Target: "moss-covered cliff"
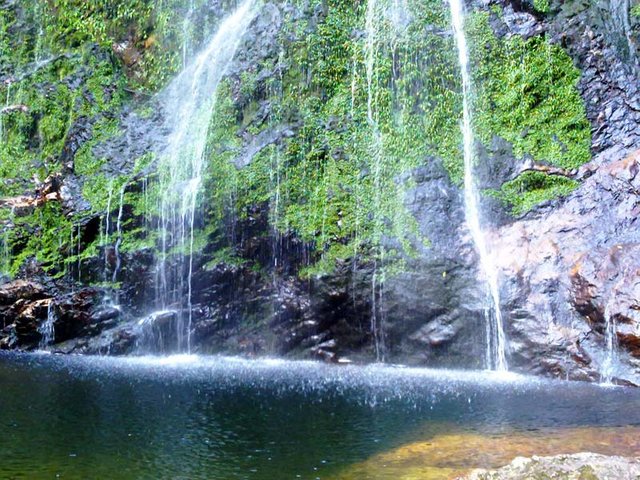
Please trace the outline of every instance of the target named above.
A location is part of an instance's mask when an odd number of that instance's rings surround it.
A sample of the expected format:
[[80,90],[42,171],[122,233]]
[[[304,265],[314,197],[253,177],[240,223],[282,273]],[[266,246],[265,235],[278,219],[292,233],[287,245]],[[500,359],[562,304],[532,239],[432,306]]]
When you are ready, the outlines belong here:
[[[462,212],[462,85],[446,1],[264,0],[219,88],[207,138],[207,165],[194,238],[197,328],[205,339],[234,337],[244,328],[259,337],[274,332],[278,351],[323,346],[332,351],[367,350],[378,325],[385,324],[389,351],[400,357],[424,349],[422,361],[461,353],[482,316],[481,294],[475,286],[477,260],[467,239]],[[161,190],[156,166],[168,133],[161,92],[215,31],[223,17],[237,5],[235,1],[128,0],[122,1],[0,2],[0,98],[6,103],[0,113],[0,212],[2,253],[0,266],[5,276],[51,278],[60,293],[87,285],[106,287],[137,315],[150,311],[159,238],[157,229]],[[472,103],[478,179],[490,224],[510,224],[554,208],[581,185],[580,167],[611,143],[633,143],[632,132],[620,139],[612,129],[617,112],[629,126],[632,106],[606,111],[597,104],[614,90],[603,85],[613,77],[603,65],[633,64],[638,27],[637,4],[628,3],[629,29],[619,31],[596,6],[577,1],[520,1],[468,2],[466,31],[471,49]],[[592,54],[598,45],[613,49],[612,56]],[[324,344],[345,337],[344,345]]]
[[[309,245],[311,271],[330,271],[336,259],[362,255],[372,258],[414,254],[418,244],[428,244],[402,203],[412,181],[406,175],[435,156],[442,159],[454,183],[461,183],[460,84],[446,4],[438,0],[395,6],[380,1],[369,25],[366,2],[317,1],[265,6],[265,13],[277,7],[277,27],[260,53],[247,44],[245,56],[256,56],[253,64],[239,65],[222,87],[211,129],[205,236],[216,243],[217,254],[236,256],[234,238],[223,238],[229,221],[244,220],[254,208],[269,205],[270,224],[277,235],[293,235]],[[184,49],[195,49],[225,9],[184,2],[65,2],[54,5],[36,0],[2,9],[3,93],[8,106],[3,115],[2,173],[4,197],[32,192],[46,179],[63,172],[78,176],[84,202],[80,211],[57,212],[57,207],[40,207],[17,219],[6,240],[14,252],[8,270],[15,275],[26,259],[35,256],[44,267],[59,275],[65,271],[64,261],[76,265],[75,255],[96,254],[101,238],[88,238],[96,245],[81,245],[78,253],[74,227],[92,214],[104,215],[109,200],[152,160],[148,155],[133,158],[125,151],[124,171],[111,168],[94,147],[123,134],[122,111],[133,107],[143,117],[156,108],[145,92],[157,92],[180,67]],[[468,30],[473,50],[477,139],[488,146],[496,135],[513,144],[513,156],[570,169],[589,160],[589,127],[576,85],[579,74],[562,48],[550,44],[543,34],[527,39],[497,37],[489,18],[502,16],[500,7],[471,14]],[[529,171],[506,183],[495,195],[519,213],[576,187],[574,180]],[[131,187],[125,199],[137,217],[152,216],[153,199],[143,202]],[[128,249],[151,245],[154,239],[140,243],[150,232],[139,232],[139,222],[130,222]],[[54,239],[43,229],[34,234],[32,223],[56,224]],[[368,44],[367,27],[375,37]]]

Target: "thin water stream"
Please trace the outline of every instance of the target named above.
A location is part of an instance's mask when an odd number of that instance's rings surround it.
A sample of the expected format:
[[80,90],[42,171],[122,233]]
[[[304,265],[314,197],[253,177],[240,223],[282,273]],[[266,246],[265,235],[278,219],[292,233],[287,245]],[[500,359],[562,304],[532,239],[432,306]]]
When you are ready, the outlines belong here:
[[[375,236],[380,238],[383,228],[383,219],[381,213],[381,180],[384,157],[382,136],[379,127],[375,103],[376,73],[376,59],[377,53],[379,10],[378,0],[368,0],[367,4],[365,28],[366,36],[365,52],[367,91],[367,120],[371,131],[372,139],[370,146],[372,162],[372,169],[374,189],[373,211]],[[382,267],[384,262],[384,246],[377,244],[377,252],[374,256],[374,264],[371,285],[371,316],[370,325],[376,361],[385,361],[385,337],[383,316],[384,308],[384,283]]]
[[54,307],[53,301],[49,301],[47,308],[47,317],[45,321],[39,326],[38,331],[41,335],[41,339],[39,345],[39,350],[45,350],[50,345],[54,343],[55,337],[55,322],[57,318]]
[[461,126],[463,138],[464,164],[464,192],[465,214],[467,224],[480,259],[480,267],[488,286],[491,305],[487,310],[487,367],[492,370],[503,371],[509,370],[506,357],[507,345],[500,304],[500,291],[498,271],[482,230],[481,221],[481,214],[474,172],[475,152],[472,122],[472,86],[469,62],[469,54],[466,37],[464,30],[465,18],[464,7],[461,0],[449,0],[452,26],[454,33],[462,82],[463,98],[463,118]]

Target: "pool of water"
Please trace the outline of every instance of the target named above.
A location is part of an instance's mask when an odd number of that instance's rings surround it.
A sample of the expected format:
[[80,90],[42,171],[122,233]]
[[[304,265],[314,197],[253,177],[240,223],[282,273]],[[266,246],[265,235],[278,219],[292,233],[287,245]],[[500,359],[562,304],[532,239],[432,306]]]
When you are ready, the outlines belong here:
[[452,478],[471,468],[500,466],[518,455],[590,451],[611,454],[640,455],[640,392],[635,389],[543,380],[513,375],[417,369],[388,366],[331,366],[317,363],[193,356],[124,358],[10,354],[0,354],[0,478],[239,479],[367,479]]

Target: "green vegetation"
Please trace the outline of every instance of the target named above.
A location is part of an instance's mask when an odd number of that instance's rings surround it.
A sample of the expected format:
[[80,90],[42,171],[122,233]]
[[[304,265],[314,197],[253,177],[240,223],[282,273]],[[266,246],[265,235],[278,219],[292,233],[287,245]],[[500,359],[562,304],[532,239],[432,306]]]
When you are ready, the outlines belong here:
[[[92,150],[95,145],[118,134],[117,116],[130,95],[126,90],[159,88],[178,67],[175,33],[169,27],[169,12],[175,12],[175,5],[168,5],[162,10],[153,10],[145,0],[131,0],[126,2],[63,0],[54,4],[39,0],[31,0],[0,11],[0,66],[4,75],[0,90],[0,97],[9,110],[0,114],[0,177],[11,180],[0,183],[0,196],[33,195],[39,183],[70,166],[83,181],[83,192],[96,212],[106,208],[109,181],[117,188],[126,182],[126,178],[107,179],[102,170],[104,159],[94,158]],[[14,252],[10,269],[14,274],[29,258],[34,258],[55,275],[61,275],[74,247],[70,228],[89,212],[81,212],[72,219],[64,215],[60,208],[46,204],[16,218],[12,235],[4,235],[8,248]],[[69,135],[78,124],[89,133],[90,138],[72,158],[63,159]],[[128,51],[119,51],[116,45],[127,45]],[[135,64],[129,63],[128,54],[136,56]]]
[[18,245],[19,254],[12,258],[9,271],[10,275],[15,275],[28,260],[33,259],[39,267],[56,278],[65,274],[65,258],[69,257],[75,245],[74,238],[74,224],[64,216],[58,203],[48,202],[41,207],[36,209],[33,214],[14,218],[15,225],[13,242]]
[[535,9],[540,12],[543,13],[548,13],[550,10],[550,0],[533,0],[533,4]]
[[549,175],[541,172],[525,172],[514,180],[505,183],[500,191],[494,191],[487,193],[495,197],[507,204],[511,205],[513,215],[522,215],[541,203],[561,196],[565,196],[572,192],[578,185],[577,181],[565,177]]
[[[384,266],[382,276],[407,263],[428,240],[421,236],[417,223],[405,206],[414,186],[415,169],[440,159],[454,183],[462,184],[461,87],[454,42],[449,32],[448,10],[442,0],[409,0],[410,19],[399,18],[381,1],[373,17],[373,42],[365,36],[367,2],[360,0],[295,0],[303,15],[287,9],[272,53],[221,82],[208,140],[209,164],[203,198],[207,218],[195,244],[210,252],[211,262],[223,260],[236,264],[255,260],[242,258],[236,226],[253,225],[267,211],[269,224],[258,235],[294,236],[304,242],[309,262],[305,275],[329,273],[338,261],[356,257]],[[141,100],[140,92],[157,92],[181,66],[183,35],[193,36],[192,44],[213,30],[216,19],[199,14],[188,33],[183,20],[190,2],[133,0],[59,1],[28,0],[17,15],[15,7],[0,11],[0,95],[7,105],[25,106],[0,115],[0,177],[18,180],[0,184],[1,196],[15,196],[34,191],[33,179],[42,180],[62,170],[69,134],[80,124],[88,133],[70,161],[91,209],[68,218],[59,207],[46,205],[19,219],[8,242],[16,254],[11,269],[15,273],[29,258],[36,258],[55,275],[63,274],[65,264],[99,254],[100,239],[75,252],[74,228],[88,215],[105,212],[110,197],[113,212],[124,188],[128,215],[124,222],[122,252],[155,246],[155,239],[143,219],[153,217],[159,192],[151,177],[144,190],[137,175],[155,160],[150,153],[139,158],[133,170],[114,175],[106,159],[96,155],[97,146],[123,134],[118,119],[124,105],[132,105],[147,118],[153,107]],[[515,156],[569,169],[589,160],[590,130],[576,86],[578,72],[565,52],[542,37],[498,39],[492,32],[485,12],[468,17],[475,89],[474,122],[478,140],[488,147],[496,135],[513,144]],[[571,192],[576,182],[529,172],[490,194],[510,205],[514,214],[522,214],[541,202]],[[534,0],[537,11],[549,12],[549,0]],[[206,2],[195,1],[196,12]]]
[[[473,71],[477,96],[474,109],[474,122],[477,136],[486,145],[490,145],[493,136],[500,136],[512,144],[516,158],[530,157],[537,162],[572,169],[590,161],[591,136],[584,105],[577,89],[579,72],[567,54],[559,46],[550,44],[544,37],[534,37],[526,41],[517,35],[505,41],[495,37],[488,22],[488,14],[478,13],[471,18],[469,29],[475,47],[472,52],[475,67]],[[566,193],[577,186],[576,182],[566,182],[551,178],[542,182],[537,174],[533,183],[530,176],[516,181],[517,187],[511,183],[505,184],[499,196],[513,208],[514,213],[522,213],[541,201]]]
[[631,16],[636,18],[640,18],[640,3],[636,3],[636,4],[632,6],[630,10],[630,14]]
[[[390,265],[414,253],[418,244],[428,241],[419,235],[416,222],[403,205],[406,192],[412,187],[411,171],[426,162],[429,156],[445,157],[447,166],[457,178],[461,178],[459,155],[460,132],[454,112],[460,112],[459,81],[455,74],[455,56],[452,41],[437,30],[425,34],[424,24],[440,29],[447,24],[446,10],[440,1],[410,2],[414,22],[406,28],[393,24],[382,10],[376,12],[374,48],[368,53],[366,38],[353,34],[365,24],[365,2],[333,0],[327,2],[327,15],[312,31],[309,22],[315,4],[302,19],[286,18],[279,40],[288,67],[281,77],[270,78],[265,85],[256,83],[250,71],[241,76],[240,94],[252,100],[236,110],[230,84],[222,87],[211,135],[212,160],[209,172],[208,204],[214,225],[227,218],[248,219],[258,205],[269,205],[272,226],[282,234],[293,234],[310,245],[312,262],[306,274],[319,274],[331,271],[336,261],[358,255]],[[282,126],[299,123],[295,132],[260,150],[243,169],[238,169],[230,163],[242,153],[240,134],[245,129],[253,135],[278,131]],[[272,111],[267,121],[256,120],[256,102],[267,101]],[[366,61],[373,60],[374,74],[369,86]],[[274,59],[268,59],[255,70],[274,68]],[[397,248],[381,248],[385,238],[396,242]],[[234,122],[241,117],[240,131]],[[429,51],[429,57],[415,53]],[[369,101],[373,122],[369,120]]]

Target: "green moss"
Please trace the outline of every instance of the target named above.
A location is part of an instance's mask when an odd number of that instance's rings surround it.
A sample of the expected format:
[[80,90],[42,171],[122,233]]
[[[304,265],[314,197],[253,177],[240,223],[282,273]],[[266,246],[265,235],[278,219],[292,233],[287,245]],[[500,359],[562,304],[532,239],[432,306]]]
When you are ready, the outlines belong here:
[[549,44],[543,37],[535,37],[525,41],[517,35],[506,41],[499,41],[491,31],[486,13],[476,13],[470,26],[473,44],[477,46],[472,53],[475,61],[474,78],[477,88],[477,99],[474,110],[476,131],[481,140],[488,144],[492,135],[498,135],[514,144],[514,153],[519,157],[530,154],[535,160],[567,168],[574,168],[590,160],[590,127],[586,117],[585,108],[577,89],[580,72],[573,64],[569,56],[558,46]]
[[550,10],[550,0],[533,0],[533,5],[535,9],[539,12],[544,13],[548,13]]
[[[488,13],[476,13],[471,18],[469,29],[472,38],[476,97],[474,104],[474,123],[477,136],[485,145],[489,145],[494,136],[499,136],[513,144],[515,156],[519,158],[529,157],[538,163],[554,165],[568,169],[576,168],[590,160],[591,133],[584,106],[577,87],[580,72],[573,64],[569,56],[559,46],[550,44],[544,37],[535,37],[528,40],[515,36],[507,40],[500,40],[495,37],[488,22]],[[542,182],[539,175],[535,175],[536,182],[523,181],[518,183],[518,188],[507,185],[502,190],[510,192],[504,197],[512,205],[514,213],[521,213],[540,202],[566,192],[576,184],[555,178]],[[532,185],[532,191],[527,190],[527,185]]]
[[13,277],[28,259],[34,259],[43,270],[54,276],[62,276],[65,271],[65,258],[69,256],[72,248],[74,225],[62,212],[59,204],[49,201],[29,215],[15,218],[14,243],[20,246],[20,252],[12,260],[10,272]]
[[[324,5],[326,13],[314,27],[307,22],[316,6],[308,5],[308,16],[286,18],[280,39],[283,74],[259,85],[253,72],[245,72],[239,79],[238,95],[249,100],[237,105],[233,100],[232,83],[223,84],[212,126],[208,205],[213,224],[218,223],[217,238],[224,238],[225,223],[231,219],[248,220],[254,215],[256,206],[269,206],[271,226],[280,234],[294,234],[308,245],[311,263],[305,274],[318,274],[332,270],[336,262],[356,255],[384,261],[387,266],[415,253],[416,245],[427,243],[419,236],[417,222],[404,207],[404,196],[413,185],[411,171],[436,156],[444,157],[453,174],[460,178],[459,158],[460,132],[454,113],[460,111],[459,79],[455,75],[455,52],[451,38],[436,31],[447,24],[446,10],[440,1],[411,2],[413,20],[406,29],[398,30],[381,9],[376,16],[375,77],[369,87],[367,79],[365,39],[355,33],[365,25],[365,2],[331,0]],[[262,134],[292,123],[297,125],[293,135],[282,138],[255,154],[247,166],[238,169],[232,163],[242,152],[241,136]],[[256,119],[256,107],[266,100],[272,112],[266,122]],[[400,245],[397,250],[391,251],[381,246],[388,238]],[[268,59],[254,71],[273,68],[274,59]],[[375,119],[375,128],[368,119],[369,94]],[[425,31],[425,25],[433,26],[436,30]],[[419,52],[435,52],[428,57]]]
[[636,18],[640,18],[640,3],[636,3],[638,4],[633,5],[630,10],[630,14],[631,16]]
[[[82,216],[106,210],[110,191],[115,205],[118,192],[133,179],[130,174],[118,177],[106,176],[105,159],[94,156],[94,146],[119,134],[118,117],[123,105],[129,98],[129,91],[142,89],[154,91],[163,86],[180,66],[184,32],[182,20],[188,6],[181,0],[150,1],[142,0],[106,1],[61,0],[56,2],[27,0],[0,10],[0,66],[5,80],[0,87],[2,104],[26,106],[0,115],[0,177],[11,180],[0,182],[0,196],[32,195],[35,188],[34,180],[40,181],[63,168],[61,160],[70,131],[79,124],[90,136],[73,158],[74,170],[81,180],[83,194],[91,205],[91,212],[81,212],[78,218],[66,218],[59,207],[47,206],[36,209],[35,213],[17,221],[10,235],[3,235],[3,242],[14,254],[11,269],[14,274],[27,259],[36,258],[57,275],[62,274],[65,265],[75,261],[69,225],[83,221]],[[123,224],[127,249],[143,248],[151,244],[153,238],[135,228],[133,218]],[[139,218],[150,210],[147,195],[127,191],[125,199]],[[198,28],[188,33],[196,44],[204,32],[209,32],[211,19],[207,14],[196,18]],[[148,167],[153,157],[144,156],[136,161],[133,176]],[[80,260],[98,253],[99,242],[92,242],[80,256]],[[205,0],[194,0],[195,9],[205,6]],[[58,248],[53,248],[55,234],[59,240]]]
[[499,191],[488,192],[488,194],[498,199],[511,208],[511,212],[515,215],[522,215],[541,203],[551,200],[555,198],[568,195],[580,184],[576,181],[565,177],[549,175],[541,172],[526,172],[513,180],[505,183]]
[[[272,235],[293,235],[304,241],[309,260],[307,276],[330,271],[338,261],[357,256],[384,265],[383,275],[403,266],[429,240],[421,237],[416,221],[404,205],[414,183],[412,171],[439,157],[455,183],[462,182],[461,85],[454,42],[449,31],[448,10],[442,0],[409,0],[411,23],[395,26],[382,1],[376,14],[372,58],[368,58],[364,35],[366,2],[347,0],[297,0],[303,16],[285,9],[276,55],[221,83],[208,141],[209,162],[205,189],[206,227],[197,233],[197,245],[213,244],[224,255],[210,259],[246,262],[237,250],[237,222],[252,225],[261,209],[268,208]],[[16,195],[32,190],[31,177],[43,178],[63,168],[59,161],[72,126],[82,120],[91,125],[92,136],[75,155],[75,167],[93,214],[105,212],[111,194],[113,211],[126,184],[125,202],[132,215],[124,223],[122,252],[152,247],[157,239],[140,225],[157,214],[158,184],[141,187],[133,176],[146,170],[154,160],[152,154],[138,158],[133,173],[112,178],[105,167],[106,159],[95,156],[96,145],[120,134],[117,117],[131,90],[157,91],[180,66],[185,2],[61,0],[57,2],[27,2],[26,19],[16,19],[12,9],[0,11],[0,66],[17,74],[15,83],[0,86],[0,98],[30,107],[1,116],[0,176],[23,181],[0,184],[0,195]],[[589,127],[576,86],[578,73],[565,53],[542,38],[497,40],[489,26],[487,13],[471,14],[469,28],[475,87],[474,121],[478,139],[488,146],[495,135],[512,142],[516,156],[573,169],[589,159]],[[46,213],[50,226],[62,225],[59,249],[54,249],[32,219],[21,224],[11,245],[22,243],[13,268],[42,251],[48,268],[59,268],[61,254],[69,254],[71,233],[62,212],[53,210]],[[576,184],[552,176],[546,179],[526,174],[494,193],[518,214],[547,199],[567,193]],[[247,145],[272,136],[240,169],[234,164],[248,153]],[[203,18],[192,32],[195,45],[214,20]],[[57,58],[23,79],[20,74],[34,68],[34,62],[50,55]],[[534,1],[540,12],[549,11],[549,0]],[[100,244],[97,240],[82,255],[96,255]],[[374,62],[373,78],[367,79],[368,59]],[[39,28],[16,28],[22,20]],[[150,116],[150,107],[143,105],[138,110]],[[31,233],[42,238],[25,243]],[[272,71],[268,79],[259,74]],[[197,9],[205,0],[195,0]]]

